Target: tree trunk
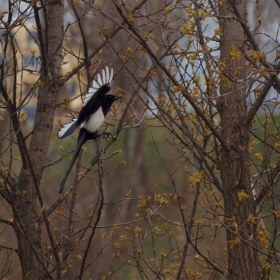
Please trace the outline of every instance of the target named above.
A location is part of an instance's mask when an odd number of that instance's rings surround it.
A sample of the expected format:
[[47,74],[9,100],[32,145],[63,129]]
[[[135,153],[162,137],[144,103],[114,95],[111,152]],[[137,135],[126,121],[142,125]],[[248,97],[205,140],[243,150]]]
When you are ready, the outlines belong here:
[[257,250],[252,247],[256,247],[257,229],[256,223],[248,221],[248,217],[256,217],[256,208],[253,195],[251,189],[250,169],[245,164],[250,161],[249,155],[248,144],[249,139],[248,128],[242,126],[242,120],[246,115],[246,105],[245,101],[246,83],[245,51],[241,51],[245,46],[245,35],[241,25],[238,21],[233,19],[235,16],[231,11],[232,7],[230,3],[236,6],[245,21],[245,5],[243,0],[228,1],[224,4],[220,4],[219,10],[221,18],[220,21],[220,27],[222,32],[221,39],[221,54],[222,68],[220,89],[221,95],[219,104],[219,108],[221,119],[222,135],[230,148],[230,151],[224,151],[221,162],[220,170],[224,193],[225,223],[227,227],[228,255],[228,269],[229,279],[234,280],[246,279],[251,280],[259,279],[259,262]]
[[43,2],[44,6],[46,27],[44,41],[41,41],[41,47],[42,75],[40,79],[45,83],[39,89],[35,121],[34,126],[34,132],[32,133],[30,146],[26,156],[28,164],[23,164],[19,177],[18,192],[13,195],[14,205],[13,209],[15,220],[18,222],[15,231],[18,241],[18,253],[22,268],[22,273],[23,279],[46,279],[43,262],[41,236],[40,228],[36,227],[38,220],[41,206],[37,205],[38,191],[48,150],[56,105],[56,97],[59,87],[59,82],[61,71],[62,55],[63,33],[63,0],[59,1],[47,0]]

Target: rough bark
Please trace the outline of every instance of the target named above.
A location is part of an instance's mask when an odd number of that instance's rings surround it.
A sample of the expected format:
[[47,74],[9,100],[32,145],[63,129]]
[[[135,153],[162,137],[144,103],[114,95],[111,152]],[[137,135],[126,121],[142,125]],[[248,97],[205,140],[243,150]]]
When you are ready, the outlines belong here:
[[[224,151],[221,163],[221,177],[223,185],[224,195],[225,221],[227,228],[228,254],[228,271],[229,279],[233,280],[246,279],[259,279],[259,264],[257,250],[252,247],[256,247],[257,230],[256,223],[248,222],[249,215],[256,216],[256,208],[251,188],[250,175],[250,171],[246,164],[249,160],[248,142],[249,136],[247,127],[242,126],[241,120],[246,114],[245,92],[246,88],[246,75],[245,56],[242,50],[245,46],[245,35],[241,25],[238,21],[234,19],[234,15],[231,11],[232,2],[238,9],[241,15],[245,18],[245,5],[243,0],[233,0],[220,5],[220,25],[222,33],[221,38],[221,58],[224,68],[221,77],[221,83],[220,88],[221,96],[219,106],[221,117],[222,136],[230,148],[229,152]],[[237,194],[245,193],[249,196],[240,201]],[[236,50],[240,51],[238,56]]]
[[25,154],[28,164],[22,166],[18,183],[18,192],[13,194],[13,201],[14,205],[13,210],[16,223],[15,231],[18,241],[18,252],[22,268],[22,275],[24,279],[28,276],[26,279],[46,279],[43,261],[42,251],[41,234],[40,228],[36,226],[42,205],[38,205],[38,192],[43,170],[43,166],[45,163],[51,134],[56,103],[56,98],[58,90],[58,84],[60,76],[62,57],[63,27],[63,1],[47,0],[43,2],[46,17],[44,45],[42,45],[43,41],[41,41],[41,50],[45,49],[46,59],[42,59],[42,75],[41,79],[44,83],[39,90],[34,128],[29,149],[25,148]]

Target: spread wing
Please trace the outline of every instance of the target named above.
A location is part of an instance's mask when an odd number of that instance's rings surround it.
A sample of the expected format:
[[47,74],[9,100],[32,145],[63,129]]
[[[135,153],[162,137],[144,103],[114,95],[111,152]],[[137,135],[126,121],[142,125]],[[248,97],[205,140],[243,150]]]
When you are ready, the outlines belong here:
[[62,139],[72,134],[77,126],[77,119],[72,119],[72,122],[68,124],[64,125],[63,126],[57,133],[58,138]]
[[103,98],[106,93],[109,92],[111,84],[112,84],[113,76],[113,69],[109,70],[110,69],[106,66],[104,70],[103,68],[101,74],[98,74],[95,80],[93,81],[92,86],[88,91],[84,100],[83,106],[80,112],[78,117],[78,121],[79,125],[97,111],[100,107],[102,103]]
[[110,87],[112,83],[113,77],[113,69],[109,70],[110,69],[106,66],[104,70],[103,68],[101,74],[102,75],[98,74],[96,79],[92,82],[92,87],[89,88],[88,92],[85,97],[83,104],[83,107],[87,104],[90,99],[94,96],[99,89],[106,85],[108,87]]

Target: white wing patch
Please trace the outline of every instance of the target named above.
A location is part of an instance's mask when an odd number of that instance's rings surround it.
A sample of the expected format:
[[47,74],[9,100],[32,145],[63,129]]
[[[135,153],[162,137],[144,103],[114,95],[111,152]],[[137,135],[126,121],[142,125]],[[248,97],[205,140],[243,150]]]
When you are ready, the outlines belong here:
[[111,67],[111,72],[108,67],[107,65],[104,70],[104,67],[101,72],[101,74],[98,74],[96,80],[95,79],[92,83],[92,87],[89,88],[88,92],[85,97],[83,104],[83,108],[91,98],[98,90],[100,87],[106,84],[109,86],[112,84],[113,76],[113,70]]
[[100,74],[97,75],[98,84],[101,86],[103,84]]
[[[104,68],[102,70],[102,81],[104,84],[107,83],[106,74]],[[105,80],[104,78],[105,76]]]
[[[72,122],[68,124],[64,125],[63,126],[58,132],[57,134],[58,138],[63,138],[69,136],[74,131],[76,127],[76,123],[77,119],[72,119]],[[71,126],[74,125],[73,127]]]

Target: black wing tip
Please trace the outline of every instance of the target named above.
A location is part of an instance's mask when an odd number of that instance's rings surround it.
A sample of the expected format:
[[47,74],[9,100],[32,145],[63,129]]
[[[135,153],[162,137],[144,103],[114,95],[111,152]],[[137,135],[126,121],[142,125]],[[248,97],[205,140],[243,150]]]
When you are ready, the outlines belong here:
[[105,84],[103,85],[98,89],[94,95],[97,96],[102,97],[109,92],[111,88],[110,88],[109,84]]
[[106,85],[106,93],[105,94],[109,92],[111,88],[110,89],[110,85],[106,84],[105,87]]
[[99,90],[102,89],[103,90],[107,90],[105,89],[110,90],[110,84],[106,83],[107,84],[102,84],[104,85],[100,86]]
[[64,134],[61,136],[59,136],[59,132],[55,133],[57,134],[58,139],[62,139],[65,138],[64,136],[63,138]]

